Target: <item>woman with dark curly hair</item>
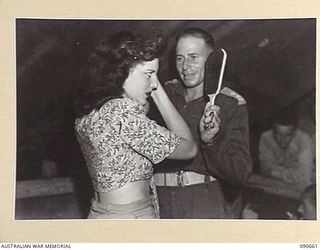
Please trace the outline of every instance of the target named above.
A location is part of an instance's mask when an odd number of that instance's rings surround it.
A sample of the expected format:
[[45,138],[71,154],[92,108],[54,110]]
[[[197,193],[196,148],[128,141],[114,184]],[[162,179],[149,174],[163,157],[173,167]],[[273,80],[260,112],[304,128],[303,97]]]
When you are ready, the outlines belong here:
[[[78,115],[75,124],[76,135],[87,164],[94,188],[94,194],[88,219],[111,218],[125,218],[129,219],[142,218],[158,218],[158,206],[156,192],[153,183],[153,165],[162,161],[166,158],[179,159],[191,159],[197,154],[197,147],[187,125],[168,98],[157,77],[159,66],[159,58],[163,49],[163,43],[161,38],[144,39],[129,32],[122,32],[114,35],[100,43],[90,58],[85,84],[81,85],[79,95],[75,103],[76,111]],[[146,117],[147,99],[151,95],[169,129],[160,126]]]

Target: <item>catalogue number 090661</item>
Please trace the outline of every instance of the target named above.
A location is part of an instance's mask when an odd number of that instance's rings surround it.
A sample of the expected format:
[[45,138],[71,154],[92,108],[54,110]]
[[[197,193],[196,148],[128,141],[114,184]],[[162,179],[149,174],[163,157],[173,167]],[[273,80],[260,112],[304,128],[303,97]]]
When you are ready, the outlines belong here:
[[300,248],[308,249],[312,249],[317,248],[317,244],[300,244],[300,246],[299,244]]

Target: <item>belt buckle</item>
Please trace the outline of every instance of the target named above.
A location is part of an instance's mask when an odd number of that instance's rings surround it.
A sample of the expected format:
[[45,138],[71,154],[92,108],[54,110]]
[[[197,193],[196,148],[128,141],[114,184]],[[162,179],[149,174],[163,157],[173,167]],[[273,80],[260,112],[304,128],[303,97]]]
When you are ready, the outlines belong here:
[[184,181],[183,175],[184,171],[180,170],[182,171],[178,171],[176,172],[177,178],[177,183],[179,187],[183,187],[185,186]]

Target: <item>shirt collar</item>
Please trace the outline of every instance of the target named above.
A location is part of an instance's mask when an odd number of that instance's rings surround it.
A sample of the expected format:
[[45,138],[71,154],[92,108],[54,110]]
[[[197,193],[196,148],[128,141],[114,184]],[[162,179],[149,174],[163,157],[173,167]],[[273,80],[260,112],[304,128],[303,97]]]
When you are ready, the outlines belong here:
[[[185,88],[182,81],[180,79],[178,85],[177,83],[177,88],[175,90],[175,94],[182,97],[185,102],[184,93]],[[209,101],[209,100],[208,96],[204,96],[200,97],[189,102],[188,104],[196,103],[202,101],[200,102],[205,101],[205,102]]]

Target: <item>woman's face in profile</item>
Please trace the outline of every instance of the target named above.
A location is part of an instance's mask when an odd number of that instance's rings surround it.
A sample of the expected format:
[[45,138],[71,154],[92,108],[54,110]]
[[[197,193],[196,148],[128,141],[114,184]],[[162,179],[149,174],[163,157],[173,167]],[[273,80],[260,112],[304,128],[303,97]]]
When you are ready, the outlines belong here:
[[158,87],[159,81],[157,75],[159,67],[159,59],[155,59],[151,61],[145,61],[136,65],[130,70],[128,78],[125,81],[123,85],[124,92],[123,96],[128,97],[134,99],[140,103],[140,104],[145,105],[149,96],[150,96],[152,91]]

